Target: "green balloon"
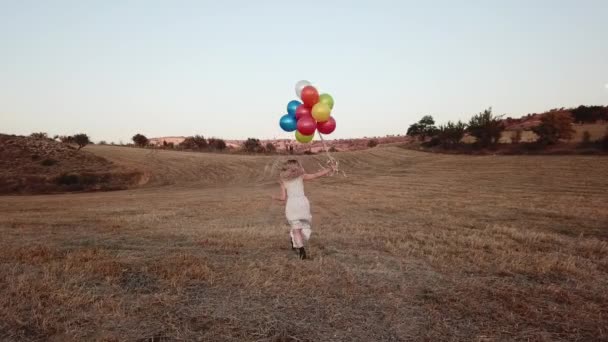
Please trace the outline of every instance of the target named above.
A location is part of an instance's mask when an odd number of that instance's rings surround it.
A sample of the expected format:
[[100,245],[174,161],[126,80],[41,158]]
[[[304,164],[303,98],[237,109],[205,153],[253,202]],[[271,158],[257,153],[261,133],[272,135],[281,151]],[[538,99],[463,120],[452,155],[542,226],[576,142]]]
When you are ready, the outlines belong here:
[[319,98],[319,103],[323,103],[329,106],[330,109],[333,109],[334,105],[334,100],[331,95],[327,94],[321,94]]

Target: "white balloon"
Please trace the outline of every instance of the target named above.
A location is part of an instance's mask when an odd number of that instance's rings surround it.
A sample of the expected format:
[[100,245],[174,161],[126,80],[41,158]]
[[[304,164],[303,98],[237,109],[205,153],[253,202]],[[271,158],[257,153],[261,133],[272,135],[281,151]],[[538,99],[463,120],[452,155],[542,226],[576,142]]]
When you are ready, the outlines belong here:
[[295,88],[298,98],[301,98],[301,94],[304,87],[312,85],[309,81],[305,80],[302,80],[298,82],[297,81]]

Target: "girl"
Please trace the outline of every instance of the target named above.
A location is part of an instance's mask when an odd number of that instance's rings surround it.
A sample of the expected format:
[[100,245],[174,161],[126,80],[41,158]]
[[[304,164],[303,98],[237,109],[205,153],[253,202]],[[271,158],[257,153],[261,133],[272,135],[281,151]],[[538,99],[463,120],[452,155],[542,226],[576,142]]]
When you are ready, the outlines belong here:
[[281,192],[279,197],[273,196],[276,200],[286,201],[285,213],[291,228],[290,232],[292,248],[297,251],[300,259],[306,259],[306,252],[303,244],[310,238],[312,218],[310,211],[310,204],[304,192],[304,186],[303,181],[315,179],[336,171],[336,165],[332,162],[329,169],[325,169],[313,174],[306,174],[300,163],[294,159],[290,159],[285,162],[281,169],[280,176],[280,180]]

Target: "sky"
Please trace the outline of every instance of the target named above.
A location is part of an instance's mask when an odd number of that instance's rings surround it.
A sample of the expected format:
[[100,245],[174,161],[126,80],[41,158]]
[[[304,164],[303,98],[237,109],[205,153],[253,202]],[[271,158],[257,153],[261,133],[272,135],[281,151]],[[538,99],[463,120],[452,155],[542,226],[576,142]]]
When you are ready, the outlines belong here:
[[286,104],[295,97],[294,84],[303,78],[334,97],[337,129],[330,137],[339,138],[404,134],[408,126],[424,115],[433,115],[438,123],[467,118],[491,106],[495,113],[514,117],[558,107],[608,105],[608,1],[518,1],[473,1],[337,0],[267,1],[225,0],[221,1],[87,0],[0,0],[0,133],[23,134],[42,131],[52,134],[88,133],[94,141],[128,141],[137,132],[149,137],[200,134],[228,139],[257,138],[293,138],[292,134],[282,132],[277,121],[286,111]]

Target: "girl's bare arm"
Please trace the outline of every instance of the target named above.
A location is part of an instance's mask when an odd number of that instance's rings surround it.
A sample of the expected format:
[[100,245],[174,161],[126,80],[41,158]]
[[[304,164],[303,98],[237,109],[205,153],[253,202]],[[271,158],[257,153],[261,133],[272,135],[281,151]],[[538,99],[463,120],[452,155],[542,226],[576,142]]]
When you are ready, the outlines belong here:
[[322,177],[336,171],[336,169],[334,165],[333,166],[332,164],[330,169],[324,169],[316,173],[312,174],[304,174],[303,177],[304,180],[312,180],[317,178]]
[[280,182],[281,189],[280,190],[280,195],[278,196],[273,196],[273,199],[280,201],[285,201],[287,196],[286,195],[286,190],[284,185],[283,182]]

